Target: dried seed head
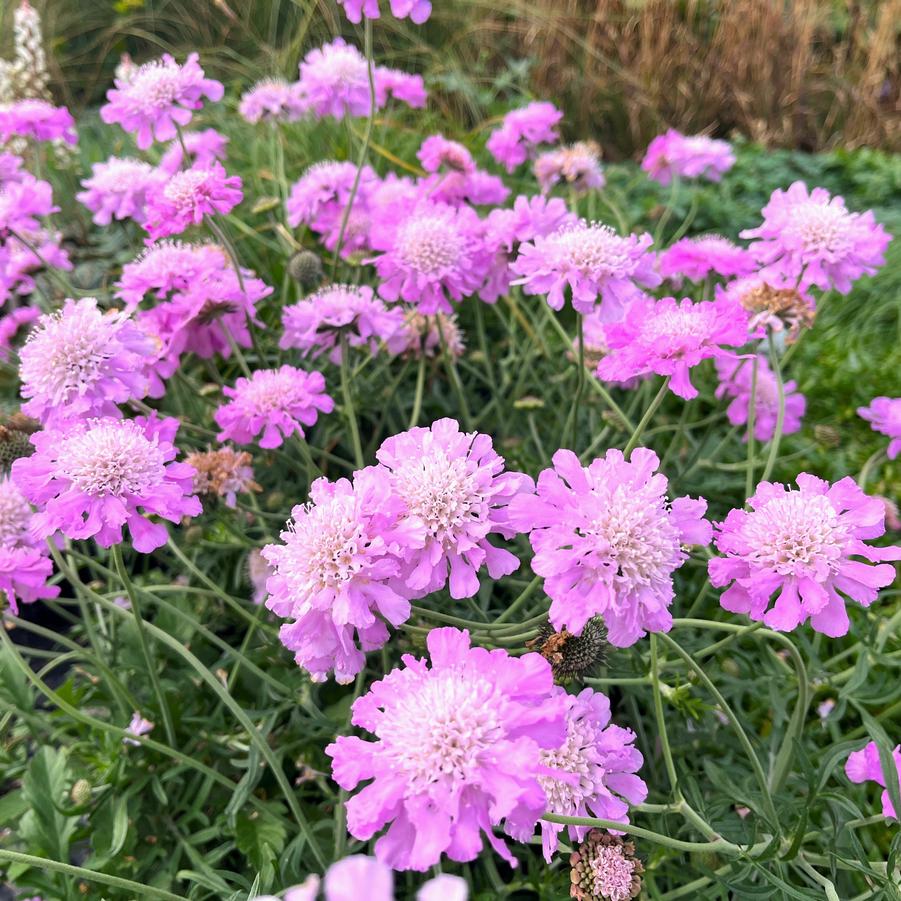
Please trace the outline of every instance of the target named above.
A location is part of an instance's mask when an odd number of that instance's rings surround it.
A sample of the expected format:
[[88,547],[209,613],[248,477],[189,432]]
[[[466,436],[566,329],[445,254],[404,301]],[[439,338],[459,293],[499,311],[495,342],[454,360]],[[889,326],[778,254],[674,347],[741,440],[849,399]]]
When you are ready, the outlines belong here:
[[760,325],[772,327],[776,331],[780,331],[784,328],[788,330],[787,338],[789,342],[796,340],[801,329],[812,327],[815,316],[815,311],[811,304],[794,288],[774,288],[764,282],[741,294],[740,299],[742,306],[752,314],[750,328]]
[[34,449],[29,440],[29,436],[40,429],[39,423],[19,412],[11,414],[0,413],[0,472],[8,471],[14,461],[22,457],[30,456]]
[[564,629],[557,633],[548,622],[540,628],[538,636],[526,645],[546,658],[551,664],[555,681],[564,684],[574,679],[582,679],[593,674],[604,662],[607,643],[605,639],[606,635],[602,620],[596,617],[588,622],[579,637]]
[[600,830],[595,829],[590,831],[577,850],[570,857],[571,897],[580,901],[629,901],[639,896],[642,884],[643,864],[636,856],[634,843]]

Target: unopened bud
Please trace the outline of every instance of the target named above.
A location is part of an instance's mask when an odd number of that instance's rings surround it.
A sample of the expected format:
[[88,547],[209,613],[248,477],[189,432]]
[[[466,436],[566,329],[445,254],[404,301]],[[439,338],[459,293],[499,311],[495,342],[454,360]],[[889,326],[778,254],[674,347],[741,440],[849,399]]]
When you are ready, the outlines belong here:
[[320,285],[324,276],[322,263],[320,257],[312,251],[304,250],[295,254],[288,263],[288,272],[292,279],[298,282],[305,292],[313,291]]
[[70,797],[74,804],[81,806],[88,803],[91,797],[91,784],[85,779],[79,779],[73,785],[70,792]]

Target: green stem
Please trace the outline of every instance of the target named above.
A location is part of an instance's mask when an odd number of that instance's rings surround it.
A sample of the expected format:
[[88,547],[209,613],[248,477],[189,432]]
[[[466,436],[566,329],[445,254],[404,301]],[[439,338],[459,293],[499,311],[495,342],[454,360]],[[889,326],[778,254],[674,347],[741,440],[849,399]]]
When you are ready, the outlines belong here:
[[679,791],[678,780],[667,731],[662,702],[659,674],[658,646],[656,633],[651,632],[650,639],[651,678],[655,714],[660,743],[666,769],[672,792],[676,795]]
[[584,330],[583,317],[580,313],[577,318],[577,380],[571,408],[564,430],[562,445],[575,451],[577,442],[579,410],[586,380],[586,374],[584,352]]
[[638,424],[635,428],[623,452],[624,456],[628,459],[632,451],[637,445],[644,429],[651,420],[664,399],[670,383],[670,376],[666,376],[657,393]]
[[541,583],[541,576],[535,576],[532,580],[515,600],[511,604],[508,608],[501,613],[494,621],[495,626],[505,622],[524,605],[531,596],[537,590]]
[[755,484],[754,471],[754,463],[756,451],[755,425],[756,421],[756,408],[758,381],[759,359],[756,354],[752,366],[752,377],[748,413],[747,446],[747,464],[745,476],[745,498],[750,498],[754,493]]
[[420,356],[418,364],[416,385],[415,390],[413,407],[409,421],[408,430],[417,426],[421,410],[425,380],[426,362],[426,356],[424,352]]
[[783,430],[785,413],[785,392],[780,362],[776,353],[771,331],[768,336],[771,367],[776,380],[778,396],[778,408],[774,434],[770,446],[768,457],[762,477],[762,481],[768,481],[771,475],[778,457]]
[[340,363],[341,387],[345,416],[348,422],[356,466],[360,470],[364,465],[364,458],[355,409],[352,398],[351,383],[349,368],[349,349],[346,337],[342,332],[340,339],[340,347],[341,359]]

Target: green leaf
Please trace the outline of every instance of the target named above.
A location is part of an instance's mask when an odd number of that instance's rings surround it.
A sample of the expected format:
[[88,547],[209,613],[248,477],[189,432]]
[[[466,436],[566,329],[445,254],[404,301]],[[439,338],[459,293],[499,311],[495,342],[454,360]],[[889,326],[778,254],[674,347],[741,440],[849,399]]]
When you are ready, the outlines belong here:
[[128,833],[128,811],[127,798],[123,796],[109,798],[107,803],[101,805],[91,819],[92,829],[91,839],[94,853],[99,861],[107,861],[114,857],[123,849]]
[[30,712],[34,707],[33,697],[25,675],[12,659],[12,652],[4,645],[0,653],[0,699],[21,711]]
[[31,808],[21,820],[21,831],[33,853],[39,852],[58,860],[64,861],[68,859],[69,840],[76,826],[76,819],[67,817],[60,812],[60,805],[64,803],[66,791],[66,754],[46,745],[41,748],[29,763],[27,772],[23,780],[23,793]]
[[239,850],[246,855],[255,870],[260,870],[284,849],[286,838],[286,830],[280,821],[265,813],[254,811],[248,815],[239,815],[236,820],[235,829],[235,842]]

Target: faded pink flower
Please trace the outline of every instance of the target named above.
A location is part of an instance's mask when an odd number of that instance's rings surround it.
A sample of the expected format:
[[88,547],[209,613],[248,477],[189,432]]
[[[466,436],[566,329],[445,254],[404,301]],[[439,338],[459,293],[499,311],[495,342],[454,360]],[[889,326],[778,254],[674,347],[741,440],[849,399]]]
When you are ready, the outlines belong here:
[[[887,777],[883,769],[877,744],[871,740],[863,749],[850,753],[845,765],[845,773],[851,782],[858,783],[873,781],[885,789],[881,795],[882,811],[884,818],[899,820],[899,815],[892,803],[887,788]],[[899,782],[901,782],[901,745],[896,745],[891,754]]]
[[890,440],[887,450],[887,455],[890,460],[894,460],[901,452],[901,398],[891,398],[883,396],[874,398],[868,406],[858,408],[856,413],[871,424],[874,430],[888,436]]
[[542,154],[535,160],[534,173],[542,192],[546,193],[559,183],[569,187],[577,193],[585,193],[603,188],[606,183],[600,161],[600,148],[595,142],[587,141],[555,149]]
[[[149,733],[153,729],[155,724],[142,716],[139,712],[135,711],[126,730],[132,736],[139,737]],[[141,742],[137,741],[133,738],[123,738],[123,743],[134,746],[140,746]]]
[[77,144],[77,137],[72,116],[65,107],[56,107],[47,101],[40,99],[22,99],[3,106],[0,110],[0,142],[6,143],[16,136],[30,138],[41,142],[61,140],[71,145]]
[[135,159],[110,157],[107,161],[93,164],[91,177],[82,181],[84,190],[76,194],[76,198],[92,213],[94,223],[102,226],[109,225],[113,218],[122,220],[130,218],[139,223],[143,221],[147,196],[162,189],[166,181],[166,176],[145,162]]
[[725,141],[713,139],[702,135],[686,136],[670,128],[667,132],[654,138],[648,147],[640,167],[653,179],[664,185],[668,185],[674,177],[703,178],[713,181],[720,181],[724,173],[731,169],[735,162],[735,156],[730,144]]
[[660,273],[664,277],[680,284],[683,277],[695,282],[703,281],[710,273],[723,277],[742,277],[750,275],[756,268],[755,260],[747,250],[718,235],[706,235],[698,237],[681,239],[664,251],[660,257]]
[[281,79],[267,79],[257,83],[253,88],[242,96],[239,106],[239,113],[248,122],[272,121],[293,122],[302,118],[306,111],[306,102],[303,97],[298,83],[290,83]]
[[510,112],[504,116],[501,126],[490,134],[486,147],[496,161],[504,165],[508,173],[513,173],[517,167],[533,156],[539,144],[553,144],[560,138],[556,128],[564,114],[550,102],[532,102],[521,108]]

